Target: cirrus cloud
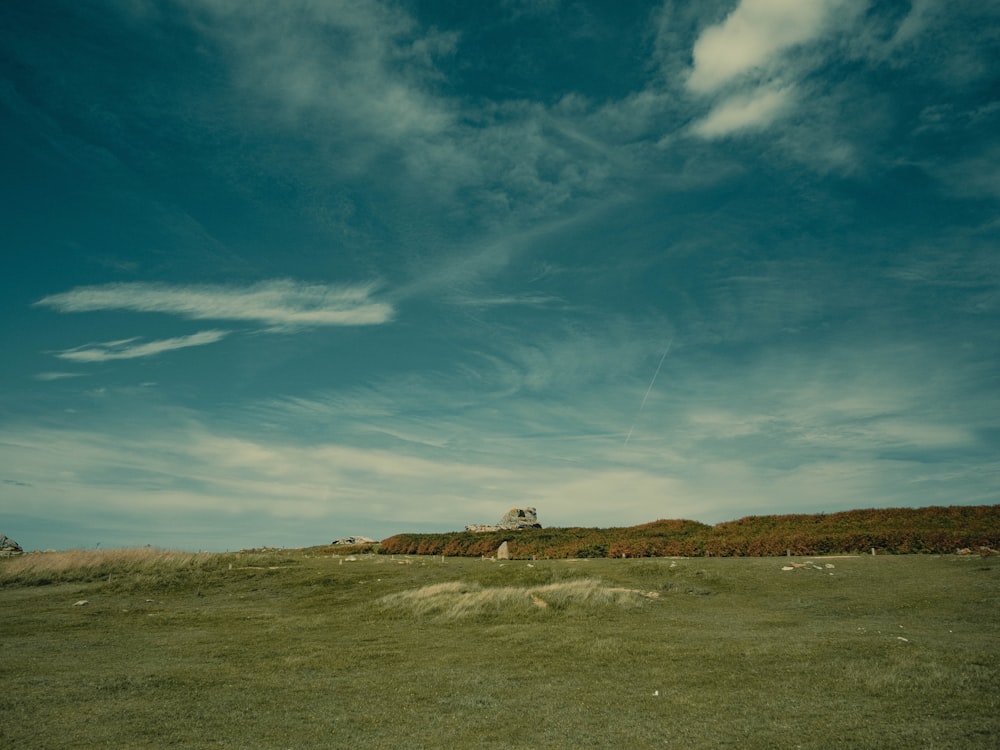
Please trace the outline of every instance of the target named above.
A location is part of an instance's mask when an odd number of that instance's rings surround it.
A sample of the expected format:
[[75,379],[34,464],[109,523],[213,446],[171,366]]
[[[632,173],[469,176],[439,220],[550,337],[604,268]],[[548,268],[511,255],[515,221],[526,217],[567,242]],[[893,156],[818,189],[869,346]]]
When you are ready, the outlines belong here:
[[215,343],[225,337],[230,332],[219,330],[210,330],[196,333],[191,335],[138,343],[139,339],[135,338],[86,345],[56,353],[58,358],[80,362],[96,362],[140,358],[178,349]]
[[189,319],[256,321],[280,327],[339,326],[374,325],[390,322],[395,310],[389,304],[372,300],[373,287],[369,285],[341,286],[285,280],[271,280],[247,286],[221,285],[197,285],[175,286],[157,283],[116,283],[98,286],[77,287],[66,292],[47,296],[36,302],[35,306],[49,307],[62,312],[79,312],[121,310],[170,314]]

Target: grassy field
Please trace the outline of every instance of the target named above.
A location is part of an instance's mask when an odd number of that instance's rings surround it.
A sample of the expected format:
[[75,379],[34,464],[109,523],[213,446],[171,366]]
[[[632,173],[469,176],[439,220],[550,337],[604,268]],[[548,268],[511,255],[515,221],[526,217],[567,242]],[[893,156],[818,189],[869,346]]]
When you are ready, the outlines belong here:
[[832,558],[770,558],[508,561],[376,556],[344,559],[313,550],[244,555],[123,551],[34,554],[0,562],[0,747],[367,748],[1000,748],[1000,557],[915,556]]

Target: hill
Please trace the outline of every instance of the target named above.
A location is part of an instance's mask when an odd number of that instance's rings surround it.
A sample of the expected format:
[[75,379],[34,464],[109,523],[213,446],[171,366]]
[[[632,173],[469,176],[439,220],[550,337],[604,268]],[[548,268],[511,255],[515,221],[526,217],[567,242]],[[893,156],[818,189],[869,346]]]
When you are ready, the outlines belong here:
[[958,549],[1000,548],[1000,505],[911,508],[864,509],[833,513],[749,516],[713,526],[690,520],[660,520],[636,526],[612,528],[550,528],[480,533],[467,531],[429,534],[397,534],[382,541],[378,550],[385,554],[425,554],[459,556],[492,556],[502,542],[507,541],[511,558],[706,556],[755,556],[841,554],[867,552],[874,548],[881,553],[953,553]]

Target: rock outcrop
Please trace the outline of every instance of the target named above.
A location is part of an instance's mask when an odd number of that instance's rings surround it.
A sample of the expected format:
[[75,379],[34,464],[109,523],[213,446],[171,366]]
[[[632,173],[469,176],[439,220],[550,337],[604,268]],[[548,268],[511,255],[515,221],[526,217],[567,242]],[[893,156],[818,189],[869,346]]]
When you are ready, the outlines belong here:
[[22,554],[23,550],[17,542],[10,538],[0,533],[0,556],[10,556]]
[[535,507],[513,508],[503,515],[499,523],[495,525],[479,524],[470,524],[466,526],[466,531],[477,532],[487,532],[505,530],[516,530],[528,528],[542,528],[537,518],[537,513]]
[[361,536],[349,536],[333,541],[330,545],[355,545],[372,544],[376,543],[376,540]]
[[528,507],[523,509],[517,508],[512,508],[504,515],[499,524],[500,528],[505,530],[510,529],[537,528],[542,528],[537,519],[536,507]]

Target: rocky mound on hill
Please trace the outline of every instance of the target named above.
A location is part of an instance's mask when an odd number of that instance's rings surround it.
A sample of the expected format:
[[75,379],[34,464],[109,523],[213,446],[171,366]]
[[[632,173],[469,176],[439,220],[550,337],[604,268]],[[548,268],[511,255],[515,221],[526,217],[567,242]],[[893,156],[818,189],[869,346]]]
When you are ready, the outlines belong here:
[[504,514],[499,523],[495,525],[477,524],[466,525],[466,531],[479,532],[487,532],[505,530],[516,530],[528,528],[542,528],[541,524],[538,522],[536,508],[532,507],[525,508],[512,508]]
[[0,556],[8,556],[21,554],[23,550],[17,542],[3,534],[0,534]]
[[376,540],[361,536],[348,536],[335,540],[330,544],[335,546],[340,545],[351,545],[375,544]]

